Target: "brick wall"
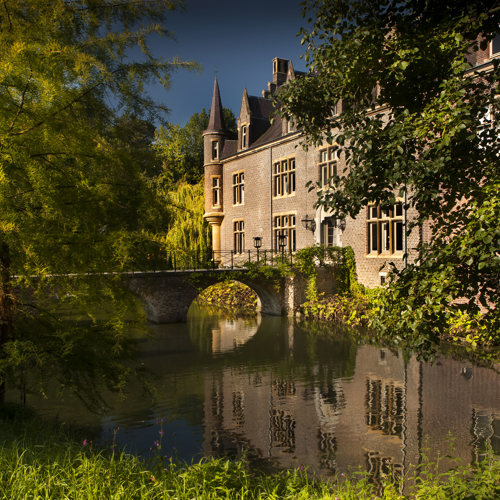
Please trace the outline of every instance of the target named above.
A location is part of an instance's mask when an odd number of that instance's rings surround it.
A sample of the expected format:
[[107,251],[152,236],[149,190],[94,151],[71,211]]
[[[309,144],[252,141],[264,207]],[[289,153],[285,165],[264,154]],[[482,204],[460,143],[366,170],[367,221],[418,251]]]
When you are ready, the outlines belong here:
[[[256,235],[262,238],[262,250],[272,248],[272,220],[275,215],[295,213],[296,225],[296,238],[297,250],[320,242],[321,217],[328,214],[322,209],[316,210],[313,205],[317,198],[316,190],[309,192],[306,183],[310,180],[318,181],[319,177],[319,150],[311,147],[307,152],[301,147],[299,137],[295,136],[287,140],[277,141],[273,144],[245,152],[224,161],[223,170],[223,181],[224,217],[221,227],[221,249],[226,250],[234,249],[233,223],[237,220],[243,220],[245,224],[245,250],[253,249],[253,239]],[[403,264],[403,253],[386,256],[374,256],[368,254],[367,241],[367,211],[365,207],[355,219],[348,219],[341,240],[343,246],[351,246],[355,252],[358,278],[360,282],[367,286],[372,287],[380,285],[381,280],[380,276],[381,268],[393,261],[399,269]],[[295,158],[296,184],[295,195],[272,197],[272,166],[275,161],[291,157]],[[233,205],[233,173],[244,172],[245,199],[243,204]],[[306,215],[317,218],[316,232],[305,229],[301,221]],[[408,238],[408,249],[414,248],[418,244],[420,237],[418,227]],[[339,160],[339,171],[343,170],[343,162]],[[409,262],[414,257],[410,252]],[[415,214],[408,213],[409,218]]]

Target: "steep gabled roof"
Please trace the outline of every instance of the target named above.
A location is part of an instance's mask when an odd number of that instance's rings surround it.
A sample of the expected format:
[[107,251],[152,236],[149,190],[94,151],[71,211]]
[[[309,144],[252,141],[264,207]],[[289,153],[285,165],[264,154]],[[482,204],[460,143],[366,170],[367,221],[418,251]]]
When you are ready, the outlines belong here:
[[248,96],[251,113],[252,118],[269,120],[271,114],[274,110],[271,99],[262,98],[264,97]]
[[282,137],[282,119],[278,116],[274,116],[272,125],[250,146],[256,147],[266,143],[271,142]]

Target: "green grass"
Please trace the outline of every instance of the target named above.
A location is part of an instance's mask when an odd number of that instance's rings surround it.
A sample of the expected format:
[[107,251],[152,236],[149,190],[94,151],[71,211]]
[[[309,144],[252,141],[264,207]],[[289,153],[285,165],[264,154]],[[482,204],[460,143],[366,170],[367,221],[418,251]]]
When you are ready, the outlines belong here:
[[[65,431],[64,427],[45,423],[36,418],[0,414],[0,498],[11,499],[183,499],[218,499],[223,498],[246,499],[369,499],[377,497],[375,489],[362,478],[357,481],[335,479],[329,483],[313,480],[302,470],[297,469],[270,475],[252,472],[244,461],[232,461],[221,459],[208,459],[189,465],[176,464],[163,460],[160,454],[152,463],[147,463],[132,455],[114,450],[95,450],[88,441],[84,444],[80,433]],[[427,464],[421,472],[428,478],[424,481],[418,481],[411,497],[434,499],[500,498],[500,461],[490,458],[480,467],[467,467],[445,474],[436,473],[432,464]],[[382,498],[406,498],[397,493],[399,488],[388,486]]]

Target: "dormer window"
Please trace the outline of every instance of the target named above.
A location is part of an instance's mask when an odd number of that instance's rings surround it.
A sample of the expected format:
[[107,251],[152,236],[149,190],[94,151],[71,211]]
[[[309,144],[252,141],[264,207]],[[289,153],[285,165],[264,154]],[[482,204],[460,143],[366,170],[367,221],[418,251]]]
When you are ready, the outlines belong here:
[[216,160],[219,159],[219,142],[217,141],[212,141],[212,160]]
[[247,148],[248,136],[248,130],[246,125],[243,125],[241,129],[241,148],[243,149]]

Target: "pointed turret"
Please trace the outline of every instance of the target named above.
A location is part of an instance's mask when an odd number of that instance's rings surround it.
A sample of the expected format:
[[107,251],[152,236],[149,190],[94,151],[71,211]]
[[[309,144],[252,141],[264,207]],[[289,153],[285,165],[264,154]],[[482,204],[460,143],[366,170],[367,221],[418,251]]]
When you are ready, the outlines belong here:
[[208,126],[206,132],[225,132],[223,113],[217,77],[215,77],[213,93],[212,101]]
[[220,236],[220,229],[222,221],[224,217],[223,208],[223,170],[221,162],[226,133],[224,123],[222,106],[217,78],[215,78],[208,127],[203,133],[204,143],[204,175],[205,197],[205,212],[204,217],[210,225],[212,230],[212,241],[213,257],[215,261],[220,260],[220,251],[221,247]]

